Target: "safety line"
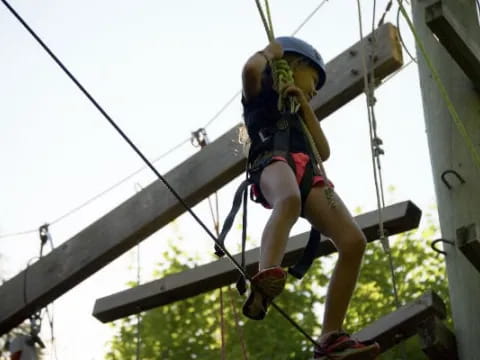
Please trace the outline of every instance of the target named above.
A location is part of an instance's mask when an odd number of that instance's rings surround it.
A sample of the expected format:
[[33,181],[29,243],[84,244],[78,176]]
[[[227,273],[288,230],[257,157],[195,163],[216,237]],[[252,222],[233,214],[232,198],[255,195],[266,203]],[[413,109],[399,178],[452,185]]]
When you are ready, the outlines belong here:
[[[383,212],[385,205],[381,164],[380,157],[379,139],[376,132],[376,120],[374,107],[375,103],[374,90],[375,90],[373,70],[369,81],[368,72],[365,58],[366,58],[365,50],[364,46],[361,47],[362,57],[362,61],[364,73],[364,84],[367,97],[367,105],[370,135],[371,148],[375,187],[377,199],[377,203],[379,223],[379,234],[384,250],[387,254],[391,276],[395,303],[398,309],[401,305],[400,298],[398,292],[397,280],[394,268],[393,257],[391,253],[388,236],[384,227]],[[362,14],[361,11],[360,0],[357,1],[359,19],[360,37],[363,44]],[[375,50],[376,41],[373,33],[373,47]]]
[[411,19],[405,9],[401,0],[397,0],[401,12],[408,24],[411,31],[414,36],[417,45],[424,59],[426,64],[430,71],[441,95],[454,122],[461,136],[466,143],[467,147],[470,151],[471,155],[476,166],[480,169],[480,155],[476,149],[454,105],[442,81],[440,76],[429,55],[415,28]]
[[[372,161],[377,202],[379,225],[379,234],[381,242],[388,259],[394,297],[396,308],[400,308],[401,304],[398,292],[397,281],[388,235],[384,227],[383,215],[383,211],[385,207],[385,201],[384,197],[382,172],[380,156],[384,153],[379,146],[381,142],[377,135],[376,130],[377,123],[375,113],[375,104],[376,100],[374,95],[375,91],[375,78],[373,68],[369,79],[368,75],[368,71],[366,63],[366,55],[365,46],[361,45],[362,64],[364,73],[364,82],[368,115],[370,138]],[[362,13],[360,0],[357,0],[360,38],[362,44],[364,44]],[[375,26],[373,21],[372,28],[372,50],[370,56],[372,62],[375,55],[376,45]],[[403,359],[406,359],[406,352],[404,343],[401,348]]]

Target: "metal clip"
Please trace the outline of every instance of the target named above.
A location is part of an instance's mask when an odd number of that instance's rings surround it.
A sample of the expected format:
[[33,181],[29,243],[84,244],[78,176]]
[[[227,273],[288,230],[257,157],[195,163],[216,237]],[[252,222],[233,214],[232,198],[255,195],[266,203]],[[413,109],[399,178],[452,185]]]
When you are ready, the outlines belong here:
[[199,128],[199,129],[191,133],[192,137],[191,138],[191,144],[195,147],[200,147],[202,148],[206,146],[209,142],[207,134],[205,129],[203,128]]

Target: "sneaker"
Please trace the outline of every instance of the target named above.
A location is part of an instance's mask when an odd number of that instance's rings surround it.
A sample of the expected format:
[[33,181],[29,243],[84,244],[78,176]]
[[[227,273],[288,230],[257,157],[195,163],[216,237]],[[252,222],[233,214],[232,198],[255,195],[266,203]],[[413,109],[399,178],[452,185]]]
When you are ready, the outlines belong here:
[[246,301],[243,306],[243,314],[247,317],[254,320],[261,320],[265,317],[268,307],[274,298],[280,294],[284,288],[286,280],[287,274],[281,267],[273,267],[271,268],[265,269],[259,272],[252,278],[251,282],[250,293]]
[[380,347],[378,343],[371,341],[360,342],[350,337],[349,334],[342,332],[336,332],[329,335],[325,341],[314,349],[314,360],[370,360],[375,359],[380,352]]

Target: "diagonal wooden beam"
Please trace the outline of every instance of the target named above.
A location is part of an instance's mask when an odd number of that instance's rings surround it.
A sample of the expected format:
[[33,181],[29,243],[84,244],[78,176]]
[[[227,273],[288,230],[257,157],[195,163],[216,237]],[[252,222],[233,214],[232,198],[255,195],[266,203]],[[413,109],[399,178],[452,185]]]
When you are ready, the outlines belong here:
[[[480,42],[479,38],[467,33],[465,29],[448,8],[442,1],[438,1],[426,8],[425,15],[426,22],[431,31],[434,33],[440,42],[465,73],[472,81],[476,89],[480,91]],[[480,34],[480,29],[478,29],[477,34]]]
[[[97,300],[94,307],[93,315],[102,322],[112,321],[130,315],[200,294],[235,282],[238,278],[238,272],[232,265],[228,259],[223,258],[214,262],[168,276]],[[407,201],[389,206],[384,210],[384,224],[389,234],[395,234],[416,228],[420,222],[421,212],[412,202]],[[282,265],[286,267],[294,264],[301,255],[308,240],[308,232],[293,237],[289,240]],[[377,210],[357,216],[356,220],[370,242],[377,239],[379,230]],[[245,252],[247,271],[253,274],[258,267],[259,247]],[[336,249],[328,238],[323,238],[316,257],[324,256],[333,253]],[[240,262],[240,253],[236,257]]]
[[397,310],[379,319],[355,334],[353,335],[361,341],[369,340],[373,340],[379,343],[383,352],[391,348],[400,342],[416,334],[419,328],[427,320],[434,316],[444,320],[446,316],[446,308],[441,298],[433,292],[428,292],[416,300],[401,307]]
[[[28,271],[23,271],[5,283],[0,288],[0,335],[16,326],[29,316],[54,300],[156,231],[186,211],[159,180],[152,184],[83,230],[46,256],[29,267]],[[245,159],[237,140],[238,127],[234,127],[218,139],[168,173],[166,179],[185,201],[189,206],[193,206],[223,186],[242,173],[245,167]],[[327,75],[330,79],[313,103],[314,108],[321,119],[351,100],[363,91],[357,85],[362,72],[346,76],[352,69],[361,69],[361,60],[359,56],[350,56],[351,52],[358,52],[361,44],[355,45],[327,64]],[[377,61],[372,64],[377,77],[384,78],[402,66],[401,48],[393,25],[387,24],[376,30],[377,45],[378,49]],[[365,46],[370,46],[366,39]]]

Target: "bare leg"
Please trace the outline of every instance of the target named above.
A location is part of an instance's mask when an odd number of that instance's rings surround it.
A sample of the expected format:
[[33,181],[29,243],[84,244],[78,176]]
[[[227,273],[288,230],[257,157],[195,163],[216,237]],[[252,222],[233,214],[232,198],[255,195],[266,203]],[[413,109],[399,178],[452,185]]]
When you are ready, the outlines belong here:
[[261,251],[259,265],[260,270],[275,266],[279,266],[283,258],[290,230],[300,215],[301,207],[301,199],[300,194],[294,173],[288,164],[282,161],[275,161],[263,170],[260,181],[260,188],[264,197],[273,208],[271,215],[263,231],[261,245]]
[[325,335],[333,331],[338,331],[342,329],[342,325],[346,315],[349,303],[357,281],[361,263],[366,244],[366,239],[340,198],[335,193],[335,208],[330,208],[324,193],[324,188],[316,187],[311,190],[305,205],[305,215],[312,225],[331,239],[338,250],[338,259],[331,278],[327,292],[323,324],[322,329],[322,334]]

